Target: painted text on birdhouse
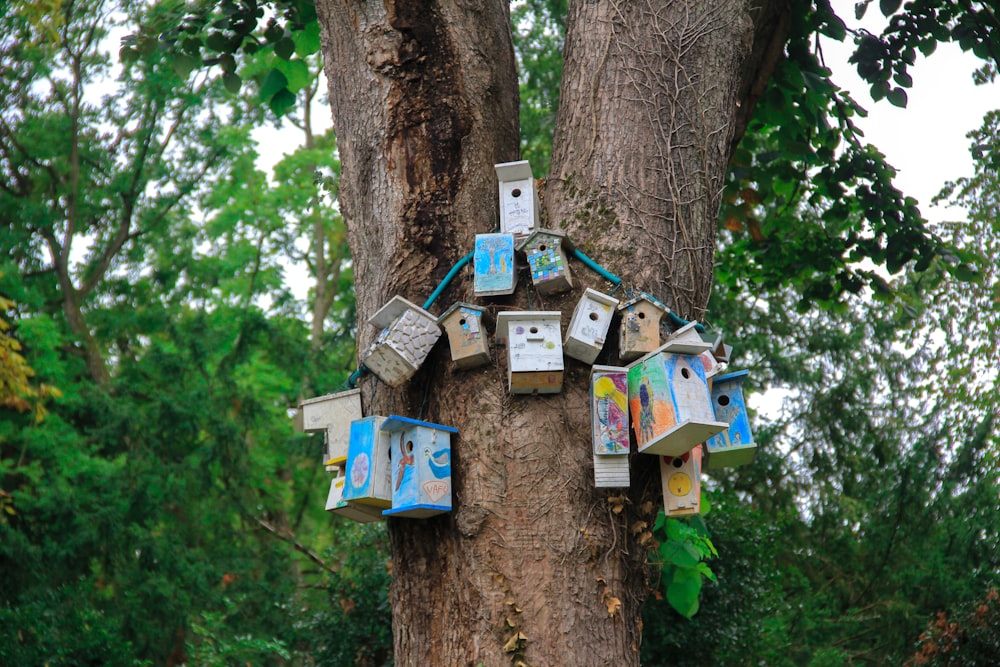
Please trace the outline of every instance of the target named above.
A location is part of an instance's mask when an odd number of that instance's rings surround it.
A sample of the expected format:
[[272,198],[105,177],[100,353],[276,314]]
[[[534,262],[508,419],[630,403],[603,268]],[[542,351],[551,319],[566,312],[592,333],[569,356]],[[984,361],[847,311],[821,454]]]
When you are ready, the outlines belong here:
[[561,314],[557,311],[504,311],[497,315],[497,340],[507,346],[509,391],[513,394],[558,393],[562,390],[564,367],[560,321]]
[[380,379],[393,387],[397,387],[410,378],[419,369],[441,334],[441,330],[434,316],[400,296],[395,296],[368,321],[382,330],[368,350],[363,360],[364,365]]
[[391,416],[382,424],[381,429],[390,438],[392,465],[391,479],[392,487],[392,508],[384,511],[383,515],[417,518],[424,518],[447,512],[452,509],[451,452],[451,436],[458,432],[455,428],[398,416]]
[[575,308],[567,332],[564,348],[566,355],[589,364],[594,362],[602,349],[618,303],[617,299],[587,287]]

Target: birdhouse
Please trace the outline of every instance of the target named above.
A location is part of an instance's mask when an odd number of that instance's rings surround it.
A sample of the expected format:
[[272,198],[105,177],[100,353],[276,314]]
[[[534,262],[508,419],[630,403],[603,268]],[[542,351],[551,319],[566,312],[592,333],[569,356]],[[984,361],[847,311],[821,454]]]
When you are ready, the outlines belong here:
[[680,456],[660,456],[661,480],[665,514],[669,517],[679,517],[700,514],[700,503],[702,446],[698,445]]
[[629,447],[627,369],[623,367],[603,366],[592,367],[591,378],[591,412],[595,481],[595,487],[628,487],[630,483],[628,459]]
[[386,516],[425,518],[452,510],[451,461],[451,435],[458,432],[455,428],[398,416],[391,416],[381,425],[381,431],[390,437],[392,465],[391,479],[392,489],[392,508],[382,512]]
[[372,506],[359,505],[343,500],[343,496],[345,481],[345,474],[343,466],[337,466],[337,473],[332,480],[326,503],[325,509],[331,513],[364,523],[382,520],[381,510]]
[[487,327],[493,324],[493,316],[484,308],[464,302],[456,302],[437,319],[439,323],[444,329],[448,338],[452,359],[459,369],[469,369],[487,364],[491,360]]
[[689,322],[669,335],[666,339],[662,348],[665,351],[679,354],[698,355],[711,349],[712,344],[705,341],[697,330],[697,322]]
[[392,489],[390,481],[391,470],[390,455],[390,443],[388,435],[380,429],[387,419],[382,416],[370,416],[355,421],[351,424],[349,449],[346,465],[347,478],[344,487],[343,499],[353,503],[367,505],[382,509],[392,507]]
[[723,336],[721,332],[713,332],[707,331],[700,334],[703,340],[711,345],[709,349],[718,363],[729,363],[732,347],[725,344]]
[[634,360],[657,349],[660,345],[660,328],[661,318],[668,310],[664,304],[650,294],[644,292],[618,306],[622,316],[619,332],[619,358],[625,362]]
[[415,374],[442,333],[434,316],[400,296],[395,296],[368,321],[382,330],[367,352],[363,360],[364,365],[384,382],[396,388]]
[[566,355],[589,364],[594,362],[602,349],[615,312],[615,308],[619,303],[617,299],[587,287],[575,308],[567,331],[564,347]]
[[324,445],[323,462],[328,467],[342,462],[346,459],[350,434],[351,422],[362,417],[360,389],[346,391],[303,400],[299,405],[299,414],[301,418],[302,428],[305,432],[313,433],[324,432]]
[[474,294],[479,297],[511,294],[516,290],[517,274],[515,267],[515,242],[513,234],[506,233],[476,234],[473,259],[474,271]]
[[539,227],[539,202],[529,161],[518,161],[494,165],[499,183],[500,226],[501,232],[521,235],[528,234]]
[[525,253],[529,267],[533,285],[540,294],[552,294],[570,290],[573,286],[566,254],[572,247],[565,233],[552,230],[538,229],[517,244],[517,249]]
[[711,395],[716,418],[728,424],[728,428],[706,441],[707,456],[706,469],[715,469],[742,465],[752,461],[756,451],[741,385],[750,372],[744,370],[719,376],[714,379]]
[[665,352],[665,345],[628,366],[628,382],[630,410],[639,453],[679,456],[701,442],[725,429],[728,425],[715,419],[703,363],[697,356]]
[[561,312],[555,311],[504,311],[497,315],[497,340],[507,345],[509,390],[511,394],[559,393],[562,389],[564,367],[560,323]]

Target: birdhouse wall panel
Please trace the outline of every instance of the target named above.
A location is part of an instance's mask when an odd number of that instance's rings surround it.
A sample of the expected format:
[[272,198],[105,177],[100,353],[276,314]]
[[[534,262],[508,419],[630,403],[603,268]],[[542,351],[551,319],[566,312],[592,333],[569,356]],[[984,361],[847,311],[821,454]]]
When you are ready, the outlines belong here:
[[540,207],[533,176],[528,161],[505,163],[495,165],[498,181],[499,191],[500,227],[503,232],[521,235],[528,234],[539,226],[538,222]]
[[564,344],[565,353],[571,357],[589,364],[593,363],[602,350],[619,300],[587,287],[574,310]]
[[508,380],[510,393],[558,393],[562,387],[564,365],[560,324],[560,313],[556,311],[537,312],[531,311],[506,311],[499,314],[497,320],[497,337],[506,344],[508,356]]
[[342,499],[345,482],[343,474],[332,478],[330,489],[328,493],[325,509],[333,514],[363,523],[367,523],[382,520],[381,509],[350,503]]
[[640,453],[659,454],[678,456],[726,428],[726,424],[715,420],[703,364],[697,357],[657,351],[628,366],[629,400],[633,426]]
[[702,447],[698,445],[681,456],[660,456],[660,468],[665,514],[670,517],[676,517],[700,514],[700,503]]
[[719,421],[728,423],[728,428],[706,441],[707,456],[706,469],[715,469],[742,465],[753,461],[756,450],[742,387],[742,383],[749,371],[741,371],[715,378],[712,391],[712,401],[716,417]]
[[450,511],[452,506],[451,463],[451,435],[458,432],[454,428],[391,415],[382,425],[382,430],[390,438],[392,457],[392,508],[384,511],[383,515],[422,518]]
[[628,455],[594,455],[595,488],[626,488],[630,486],[630,476]]
[[418,369],[412,365],[390,345],[381,339],[372,344],[363,360],[363,365],[389,386],[398,387],[413,376]]
[[622,317],[619,327],[619,356],[622,361],[632,361],[652,352],[660,347],[660,328],[662,316],[666,313],[666,309],[650,300],[650,297],[640,296],[623,303],[618,309],[621,313]]
[[591,406],[593,451],[595,455],[628,455],[630,442],[628,425],[629,417],[627,369],[623,367],[595,366],[591,374]]
[[474,254],[474,294],[479,297],[511,294],[516,290],[517,276],[515,261],[515,240],[513,234],[503,233],[499,234],[476,234]]
[[538,394],[561,393],[565,373],[561,371],[528,371],[516,372],[508,371],[508,377],[509,393],[514,394]]
[[302,417],[303,431],[311,433],[322,433],[332,426],[340,427],[345,433],[344,441],[349,440],[349,429],[351,421],[361,417],[361,405],[360,390],[354,389],[347,391],[329,394],[300,401],[299,410]]
[[370,416],[354,421],[351,426],[351,438],[346,465],[347,479],[345,484],[344,499],[353,502],[383,508],[391,507],[392,503],[390,449],[389,437],[380,428],[387,418],[381,416]]
[[487,327],[487,319],[491,319],[487,311],[474,305],[458,302],[446,311],[439,319],[447,334],[452,358],[457,367],[464,370],[488,364],[491,359]]

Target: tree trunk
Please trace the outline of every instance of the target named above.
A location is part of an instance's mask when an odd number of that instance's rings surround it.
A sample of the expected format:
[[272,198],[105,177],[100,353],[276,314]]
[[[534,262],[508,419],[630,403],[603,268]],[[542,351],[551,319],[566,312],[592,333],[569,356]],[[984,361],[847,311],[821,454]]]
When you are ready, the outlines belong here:
[[[392,598],[396,665],[637,665],[641,604],[647,595],[649,530],[661,501],[656,457],[632,456],[633,487],[626,494],[594,489],[589,418],[589,366],[567,358],[563,393],[549,396],[509,396],[504,347],[494,347],[494,362],[483,369],[455,372],[442,342],[414,378],[396,391],[368,376],[361,384],[366,414],[401,414],[459,428],[452,445],[453,512],[429,520],[389,519],[393,564]],[[331,101],[343,168],[339,196],[355,264],[359,349],[364,351],[377,333],[366,320],[396,293],[421,305],[455,262],[472,250],[475,234],[494,230],[498,219],[495,164],[518,158],[518,93],[506,0],[444,0],[429,3],[317,0]],[[754,28],[746,2],[690,1],[669,3],[579,3],[570,9],[561,108],[546,199],[547,227],[565,230],[583,251],[624,278],[628,287],[660,295],[685,318],[703,316],[711,282],[715,222],[745,71]],[[607,291],[611,287],[574,260],[575,290],[561,297],[539,297],[523,280],[515,296],[490,301],[500,309],[562,310],[564,328],[585,284]],[[468,272],[464,272],[432,308],[437,314],[457,300],[474,300]],[[617,363],[612,340],[597,363]]]

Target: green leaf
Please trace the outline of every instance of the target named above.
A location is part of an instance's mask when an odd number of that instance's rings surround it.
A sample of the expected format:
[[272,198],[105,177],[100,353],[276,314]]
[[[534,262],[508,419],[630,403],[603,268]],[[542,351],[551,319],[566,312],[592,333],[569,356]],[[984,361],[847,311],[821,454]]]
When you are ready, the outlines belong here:
[[231,72],[226,72],[222,78],[223,84],[227,91],[233,94],[239,93],[242,85],[242,80],[240,76]]
[[271,100],[279,91],[284,90],[287,92],[288,81],[284,74],[277,69],[272,69],[265,78],[261,85],[260,92],[260,99],[263,101]]
[[880,0],[880,10],[884,16],[888,17],[895,13],[899,9],[902,4],[902,0]]
[[274,49],[277,56],[288,61],[294,53],[295,49],[295,43],[291,38],[285,37],[275,43]]
[[295,32],[293,36],[295,41],[295,53],[301,58],[317,53],[321,48],[320,31],[318,21],[314,21],[306,24],[303,29]]
[[908,98],[906,92],[901,88],[893,88],[887,93],[887,98],[890,103],[897,107],[904,108],[907,106]]
[[296,59],[294,60],[275,60],[274,67],[285,75],[287,82],[286,87],[292,92],[296,92],[308,86],[312,78],[311,74],[307,65],[304,61]]
[[690,619],[696,614],[699,608],[699,598],[702,585],[702,575],[696,571],[677,569],[667,589],[667,600],[676,611],[683,616]]
[[279,117],[283,115],[287,109],[293,106],[296,101],[295,95],[287,89],[281,89],[273,96],[269,102],[269,106],[274,114]]
[[171,64],[174,71],[181,79],[186,79],[200,64],[200,59],[196,59],[185,53],[179,52],[174,54]]

